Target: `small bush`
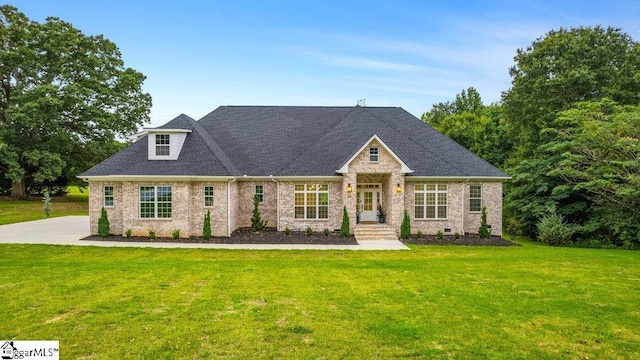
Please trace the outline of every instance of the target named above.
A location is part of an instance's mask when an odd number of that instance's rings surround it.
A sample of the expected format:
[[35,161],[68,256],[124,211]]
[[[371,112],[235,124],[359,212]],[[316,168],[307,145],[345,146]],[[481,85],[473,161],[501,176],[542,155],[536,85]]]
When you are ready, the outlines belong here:
[[308,236],[312,236],[313,234],[313,229],[309,226],[308,226],[305,231],[305,235]]
[[149,237],[149,239],[153,240],[156,239],[156,232],[152,229],[148,229]]
[[488,227],[487,220],[486,206],[482,207],[481,224],[478,230],[478,234],[480,238],[486,239],[490,237],[491,235],[491,229]]
[[564,221],[562,216],[556,213],[555,207],[552,207],[542,219],[537,224],[538,234],[538,241],[554,246],[564,245],[570,242],[573,231]]
[[208,209],[207,212],[204,217],[203,232],[203,238],[206,239],[210,239],[211,237],[211,229],[210,212]]
[[401,226],[400,233],[402,239],[409,239],[411,235],[411,227],[409,215],[407,210],[405,208],[404,213],[404,215]]
[[284,234],[287,235],[287,236],[291,234],[291,229],[287,227],[285,227]]
[[442,240],[444,236],[443,232],[440,230],[439,229],[436,235],[436,236],[438,240]]
[[131,237],[132,233],[132,229],[128,228],[130,229],[127,229],[125,232],[125,236],[128,240]]
[[340,230],[340,237],[349,237],[350,235],[350,228],[348,212],[347,211],[346,206],[344,206],[343,209],[343,217]]
[[42,200],[44,205],[43,206],[43,210],[46,216],[46,217],[50,217],[51,209],[51,205],[52,201],[49,192],[45,190],[43,194]]
[[175,239],[173,240],[179,239],[180,235],[180,230],[178,229],[174,229],[172,233],[172,239]]
[[104,207],[103,207],[101,211],[101,215],[98,222],[98,235],[103,238],[109,236],[110,232],[110,224],[109,222],[107,213]]
[[454,238],[457,240],[458,239],[460,239],[460,234],[459,232],[455,232],[454,234]]
[[417,238],[419,239],[423,238],[423,234],[422,231],[418,230],[416,234]]
[[329,234],[330,232],[328,228],[325,228],[323,231],[324,236],[329,236]]
[[266,227],[267,223],[266,221],[262,221],[261,219],[261,215],[258,207],[259,207],[260,201],[258,194],[255,194],[253,198],[253,203],[254,207],[252,216],[251,221],[251,228],[253,232],[257,232],[262,230]]

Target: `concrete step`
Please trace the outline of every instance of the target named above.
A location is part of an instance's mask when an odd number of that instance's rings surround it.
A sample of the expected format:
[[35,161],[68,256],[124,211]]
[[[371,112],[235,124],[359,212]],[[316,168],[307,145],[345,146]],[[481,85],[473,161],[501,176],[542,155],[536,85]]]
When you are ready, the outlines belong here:
[[391,227],[385,224],[360,224],[355,227],[354,231],[354,235],[357,240],[398,240],[395,230]]

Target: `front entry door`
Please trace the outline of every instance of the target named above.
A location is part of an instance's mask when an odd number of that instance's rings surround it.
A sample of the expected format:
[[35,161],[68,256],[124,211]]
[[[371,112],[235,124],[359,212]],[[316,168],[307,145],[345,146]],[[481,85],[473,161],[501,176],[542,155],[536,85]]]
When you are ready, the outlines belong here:
[[364,189],[359,191],[360,205],[360,222],[369,221],[373,221],[377,222],[377,207],[378,201],[377,197],[378,193],[377,191],[373,191],[369,189]]

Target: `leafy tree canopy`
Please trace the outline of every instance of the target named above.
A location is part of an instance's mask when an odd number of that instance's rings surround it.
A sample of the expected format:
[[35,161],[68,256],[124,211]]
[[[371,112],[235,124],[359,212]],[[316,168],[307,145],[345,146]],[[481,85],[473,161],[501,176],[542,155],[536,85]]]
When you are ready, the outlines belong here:
[[67,22],[51,17],[43,23],[32,21],[14,7],[4,4],[0,9],[0,170],[6,180],[12,181],[12,196],[24,196],[26,186],[53,182],[61,178],[68,180],[120,148],[115,139],[134,132],[142,124],[149,121],[150,95],[142,91],[144,75],[130,68],[126,68],[116,45],[102,36],[87,36]]

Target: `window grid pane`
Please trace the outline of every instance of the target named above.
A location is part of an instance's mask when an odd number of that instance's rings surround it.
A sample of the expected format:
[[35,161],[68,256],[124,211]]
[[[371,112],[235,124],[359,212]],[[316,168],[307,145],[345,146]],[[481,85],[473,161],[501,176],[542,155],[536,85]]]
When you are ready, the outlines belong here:
[[214,204],[214,187],[212,186],[205,186],[204,189],[204,206],[207,207],[212,207]]
[[481,185],[470,185],[469,192],[469,198],[470,196],[469,205],[469,211],[474,212],[479,212],[481,211],[482,203],[482,189]]
[[172,218],[172,186],[140,186],[140,218]]
[[376,147],[371,147],[369,150],[370,163],[371,162],[378,162],[379,160],[379,149]]
[[328,214],[329,197],[328,188],[328,184],[296,184],[294,187],[294,215],[296,219],[328,219]]
[[104,194],[104,207],[113,207],[114,205],[114,190],[113,186],[105,186],[103,190]]
[[414,188],[415,189],[414,198],[414,215],[416,219],[447,219],[447,185],[443,184],[416,184]]
[[259,202],[262,203],[264,202],[264,190],[263,185],[256,185],[255,188],[255,194],[258,195]]

